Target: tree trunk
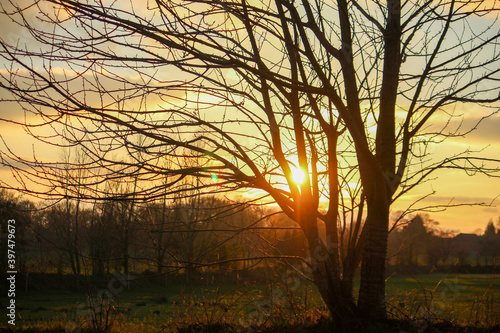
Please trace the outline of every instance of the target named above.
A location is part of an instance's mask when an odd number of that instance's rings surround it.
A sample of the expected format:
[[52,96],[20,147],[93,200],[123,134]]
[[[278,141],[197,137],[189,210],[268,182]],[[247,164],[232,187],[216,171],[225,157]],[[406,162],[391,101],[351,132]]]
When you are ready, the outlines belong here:
[[387,251],[389,211],[395,183],[396,152],[395,115],[401,60],[401,25],[400,21],[401,9],[401,0],[387,0],[387,19],[384,34],[384,53],[383,76],[380,94],[380,106],[376,139],[376,161],[373,161],[372,156],[357,148],[360,169],[363,187],[366,193],[368,212],[365,224],[366,232],[363,251],[358,309],[362,316],[373,319],[385,319],[385,270]]
[[368,213],[365,227],[367,230],[362,259],[360,288],[358,302],[358,311],[361,316],[372,319],[386,319],[385,296],[385,273],[387,250],[388,230],[389,202],[383,198],[384,196],[381,192],[381,195],[376,196],[371,200],[367,199],[368,205]]
[[74,228],[74,241],[73,239],[74,247],[74,255],[76,268],[76,272],[79,276],[81,272],[80,256],[79,245],[79,226],[80,200],[77,200],[75,206]]
[[306,233],[310,255],[312,275],[316,286],[335,323],[342,323],[346,318],[353,317],[355,313],[355,304],[353,294],[353,285],[349,273],[345,281],[340,272],[338,246],[326,246],[317,233],[310,231]]
[[128,227],[125,227],[124,233],[125,233],[124,237],[123,252],[123,266],[124,274],[129,274],[129,231]]

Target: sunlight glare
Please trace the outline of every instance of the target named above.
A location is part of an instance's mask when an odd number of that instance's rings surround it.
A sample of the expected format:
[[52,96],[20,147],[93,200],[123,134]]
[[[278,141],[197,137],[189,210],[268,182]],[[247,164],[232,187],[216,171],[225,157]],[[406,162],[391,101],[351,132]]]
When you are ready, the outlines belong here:
[[299,168],[292,168],[292,177],[295,183],[300,184],[302,184],[303,183],[305,179],[305,175],[304,171]]

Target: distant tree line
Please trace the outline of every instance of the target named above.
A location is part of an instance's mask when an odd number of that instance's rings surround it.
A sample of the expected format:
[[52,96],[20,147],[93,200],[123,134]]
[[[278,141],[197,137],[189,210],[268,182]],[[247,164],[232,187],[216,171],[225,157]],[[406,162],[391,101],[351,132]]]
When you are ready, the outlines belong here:
[[[450,230],[442,230],[437,227],[439,223],[433,220],[426,214],[418,214],[390,233],[389,242],[389,263],[396,266],[427,266],[431,267],[446,266],[456,266],[473,265],[477,266],[499,264],[500,254],[500,228],[496,228],[492,220],[489,221],[483,234],[461,233]],[[500,226],[500,217],[498,225]]]
[[[149,272],[167,276],[171,273],[182,273],[188,283],[204,271],[221,269],[243,269],[247,267],[257,267],[267,258],[282,260],[291,259],[306,252],[304,239],[300,238],[303,247],[296,248],[297,229],[289,219],[272,209],[245,204],[213,196],[180,197],[175,200],[160,199],[156,201],[139,203],[128,200],[106,200],[96,201],[92,204],[69,200],[60,201],[42,209],[38,206],[47,206],[46,202],[36,204],[15,196],[11,192],[0,190],[0,247],[5,248],[6,223],[10,219],[16,219],[16,239],[17,267],[20,272],[31,272],[103,276],[115,272],[123,274]],[[0,256],[0,269],[6,271],[6,256]]]
[[[17,197],[11,192],[0,190],[0,221],[1,247],[5,247],[6,224],[9,219],[16,219],[16,241],[17,267],[20,272],[30,272],[103,276],[117,271],[124,274],[149,272],[163,276],[168,279],[169,274],[182,273],[186,283],[198,280],[200,273],[212,270],[227,269],[231,270],[260,267],[278,263],[301,264],[300,259],[308,256],[306,239],[291,220],[276,210],[245,204],[213,196],[203,196],[179,197],[174,200],[163,198],[150,202],[136,202],[129,200],[103,200],[92,203],[82,203],[75,200],[63,200],[39,210],[47,202],[37,203]],[[390,232],[388,258],[389,264],[397,266],[420,266],[497,265],[500,254],[500,232],[491,221],[487,224],[484,234],[458,234],[454,231],[438,229],[438,223],[426,215],[419,214],[414,216]],[[0,256],[0,269],[6,271],[6,256]],[[341,250],[347,251],[347,243],[339,237]]]

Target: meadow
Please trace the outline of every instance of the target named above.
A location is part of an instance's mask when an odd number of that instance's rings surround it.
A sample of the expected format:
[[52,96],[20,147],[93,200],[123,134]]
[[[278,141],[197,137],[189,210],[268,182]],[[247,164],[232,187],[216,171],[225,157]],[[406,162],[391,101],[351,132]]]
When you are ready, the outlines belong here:
[[[40,287],[20,293],[16,297],[18,317],[14,331],[76,331],[147,332],[192,332],[210,329],[214,331],[250,331],[265,327],[278,327],[315,324],[328,316],[313,285],[307,281],[292,278],[248,283],[217,283],[217,280],[194,286],[189,286],[176,282],[160,285],[140,277],[133,280],[131,284],[123,283],[115,279],[104,283],[90,284],[78,291]],[[460,274],[429,274],[412,276],[394,275],[387,279],[386,298],[390,318],[406,323],[417,331],[423,331],[429,325],[444,322],[457,326],[466,326],[480,328],[490,328],[500,325],[500,275]]]

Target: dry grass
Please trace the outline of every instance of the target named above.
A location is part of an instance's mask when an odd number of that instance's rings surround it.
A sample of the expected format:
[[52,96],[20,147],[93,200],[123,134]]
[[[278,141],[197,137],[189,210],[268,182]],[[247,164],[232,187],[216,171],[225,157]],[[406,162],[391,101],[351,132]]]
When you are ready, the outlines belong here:
[[[108,302],[92,303],[84,296],[67,292],[55,293],[31,293],[18,298],[19,307],[16,331],[31,332],[182,332],[188,332],[328,332],[335,323],[329,323],[327,314],[315,289],[310,283],[291,284],[278,281],[267,285],[204,287],[183,288],[179,286],[160,287],[146,284],[131,290],[125,290]],[[496,275],[427,275],[414,277],[399,276],[390,278],[387,283],[389,323],[375,324],[354,320],[343,326],[374,332],[492,332],[500,327],[500,286]]]

